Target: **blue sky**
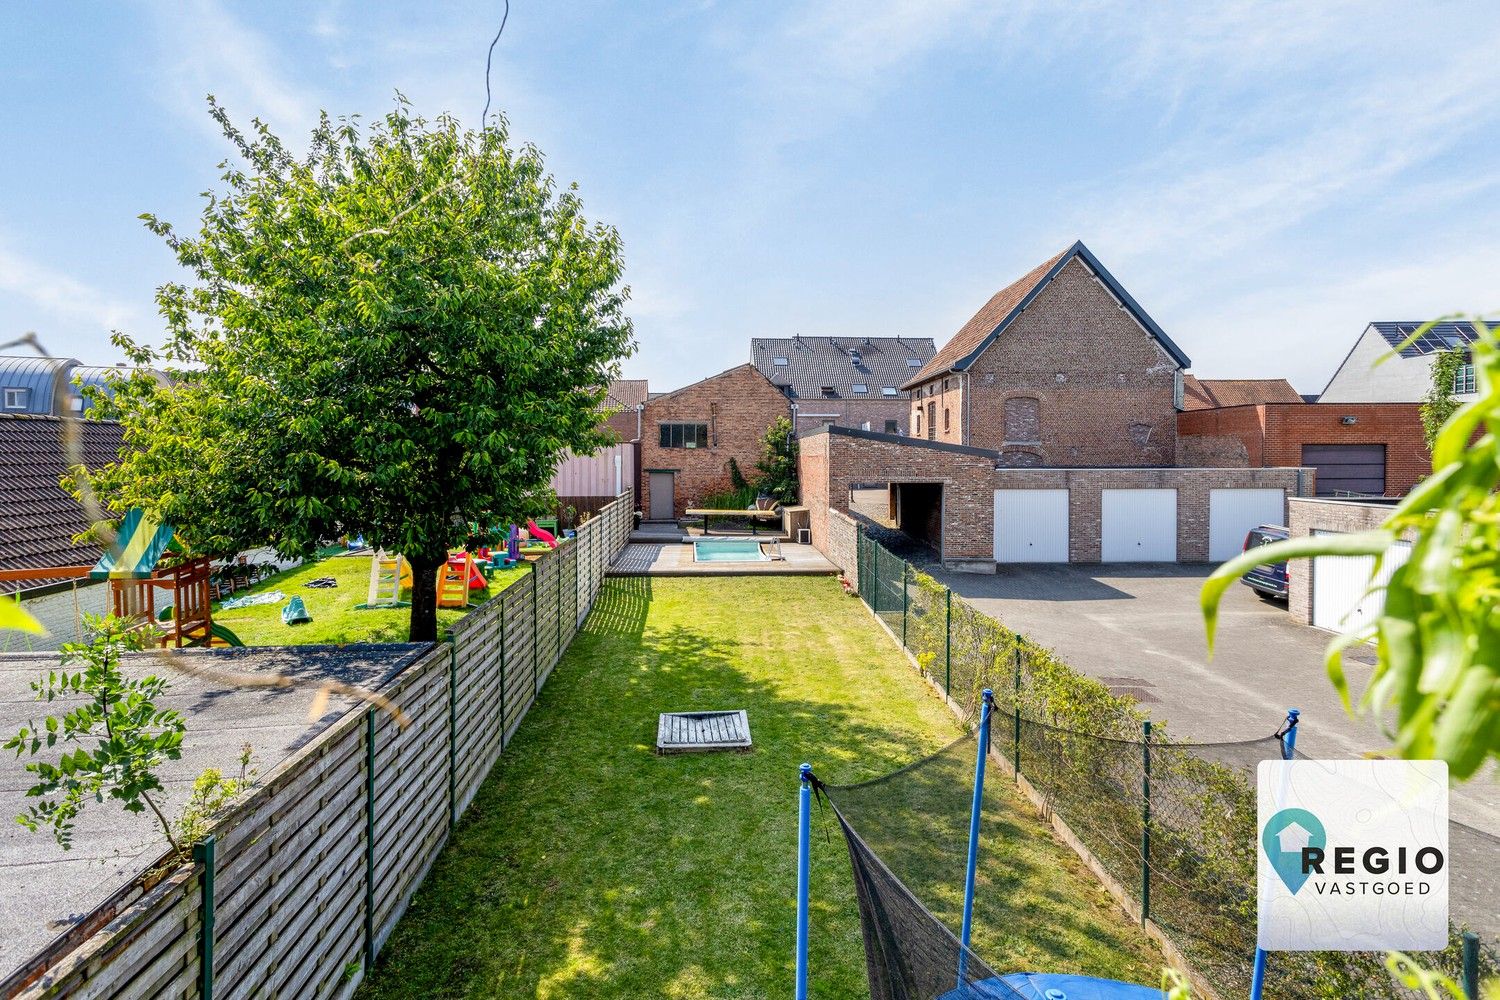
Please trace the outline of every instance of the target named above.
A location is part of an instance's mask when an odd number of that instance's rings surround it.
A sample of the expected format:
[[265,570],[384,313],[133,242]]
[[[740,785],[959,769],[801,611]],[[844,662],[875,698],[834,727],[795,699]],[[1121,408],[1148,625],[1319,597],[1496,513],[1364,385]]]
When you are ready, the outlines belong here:
[[[1500,47],[1500,4],[1047,4],[975,2],[584,4],[515,0],[493,73],[494,106],[509,115],[515,137],[539,144],[558,178],[577,181],[590,214],[622,232],[640,350],[624,370],[665,390],[748,359],[752,335],[910,335],[947,339],[993,292],[1075,239],[1083,239],[1193,360],[1202,377],[1289,377],[1301,391],[1319,391],[1366,321],[1500,310],[1500,97],[1492,57]],[[34,328],[53,352],[112,362],[111,327],[155,341],[154,287],[175,275],[168,253],[135,219],[144,210],[188,226],[228,149],[205,114],[202,95],[213,91],[240,121],[260,114],[285,136],[305,132],[317,112],[380,114],[399,88],[426,114],[449,111],[476,125],[483,105],[483,59],[501,4],[185,2],[168,4],[6,5],[0,16],[0,130],[0,341]]]

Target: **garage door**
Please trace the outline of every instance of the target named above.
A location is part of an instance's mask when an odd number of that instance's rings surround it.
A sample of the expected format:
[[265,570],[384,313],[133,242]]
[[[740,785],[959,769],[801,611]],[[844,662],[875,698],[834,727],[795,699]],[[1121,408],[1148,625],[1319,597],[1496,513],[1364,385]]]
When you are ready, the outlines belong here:
[[1068,491],[1064,489],[1045,490],[996,490],[994,504],[994,557],[997,562],[1008,563],[1032,562],[1065,563],[1069,561]]
[[1262,524],[1285,525],[1285,507],[1284,490],[1277,489],[1223,488],[1210,490],[1209,558],[1213,561],[1223,561],[1241,552],[1246,535],[1252,529]]
[[1380,496],[1385,494],[1386,449],[1384,444],[1365,444],[1315,445],[1310,444],[1302,446],[1302,465],[1316,469],[1316,496],[1356,495]]
[[[1331,631],[1354,632],[1375,621],[1383,610],[1384,590],[1367,593],[1373,585],[1383,588],[1393,572],[1410,557],[1410,543],[1398,542],[1387,552],[1378,577],[1372,582],[1371,576],[1375,563],[1374,556],[1319,556],[1312,560],[1312,624]],[[1330,532],[1314,532],[1321,535]]]
[[1177,526],[1176,489],[1106,489],[1101,492],[1101,560],[1105,562],[1139,561],[1144,562],[1175,562],[1177,557]]

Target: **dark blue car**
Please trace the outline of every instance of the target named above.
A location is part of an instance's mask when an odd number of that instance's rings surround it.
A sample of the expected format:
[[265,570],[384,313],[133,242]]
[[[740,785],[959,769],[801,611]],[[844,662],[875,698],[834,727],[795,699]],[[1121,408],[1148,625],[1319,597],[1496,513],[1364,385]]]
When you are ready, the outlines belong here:
[[[1255,590],[1261,597],[1285,601],[1288,596],[1288,567],[1285,561],[1260,564],[1243,575],[1241,582]],[[1247,533],[1243,548],[1246,551],[1289,538],[1289,531],[1285,526],[1261,525]]]

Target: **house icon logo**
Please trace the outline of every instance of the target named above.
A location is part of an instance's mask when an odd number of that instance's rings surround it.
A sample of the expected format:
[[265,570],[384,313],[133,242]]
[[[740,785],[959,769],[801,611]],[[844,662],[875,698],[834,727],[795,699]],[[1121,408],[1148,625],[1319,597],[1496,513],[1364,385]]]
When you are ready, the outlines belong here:
[[1261,838],[1262,847],[1271,865],[1286,888],[1295,896],[1308,879],[1308,873],[1304,870],[1303,851],[1307,848],[1325,849],[1327,842],[1325,828],[1317,816],[1307,810],[1299,808],[1287,808],[1275,813],[1263,828]]

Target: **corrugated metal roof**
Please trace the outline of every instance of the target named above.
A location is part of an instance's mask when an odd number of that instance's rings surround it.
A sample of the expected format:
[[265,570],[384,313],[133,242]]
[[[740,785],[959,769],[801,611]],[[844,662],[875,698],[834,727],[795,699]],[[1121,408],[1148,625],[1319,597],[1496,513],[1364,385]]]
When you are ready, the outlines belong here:
[[15,401],[15,394],[8,393],[0,396],[0,405],[4,412],[46,415],[58,413],[54,406],[55,386],[60,375],[65,385],[70,376],[69,371],[80,363],[71,358],[48,358],[33,356],[0,356],[0,390],[19,389],[25,392],[23,405],[5,405]]
[[[1436,324],[1410,344],[1400,350],[1399,355],[1404,358],[1410,358],[1427,355],[1468,345],[1478,339],[1479,333],[1472,322],[1447,322]],[[1393,349],[1401,344],[1423,325],[1423,321],[1376,321],[1371,324]]]
[[835,398],[848,399],[891,398],[885,388],[897,390],[900,398],[907,395],[898,388],[934,356],[937,347],[931,338],[888,337],[800,337],[788,338],[752,338],[752,362],[773,384],[789,387],[793,399]]
[[[61,418],[0,413],[0,569],[26,569],[91,564],[102,554],[98,546],[75,546],[71,540],[90,526],[82,507],[58,484],[68,464],[62,448]],[[78,422],[82,437],[84,465],[95,469],[116,459],[123,435],[119,423],[91,420]],[[55,581],[0,582],[0,594]]]

